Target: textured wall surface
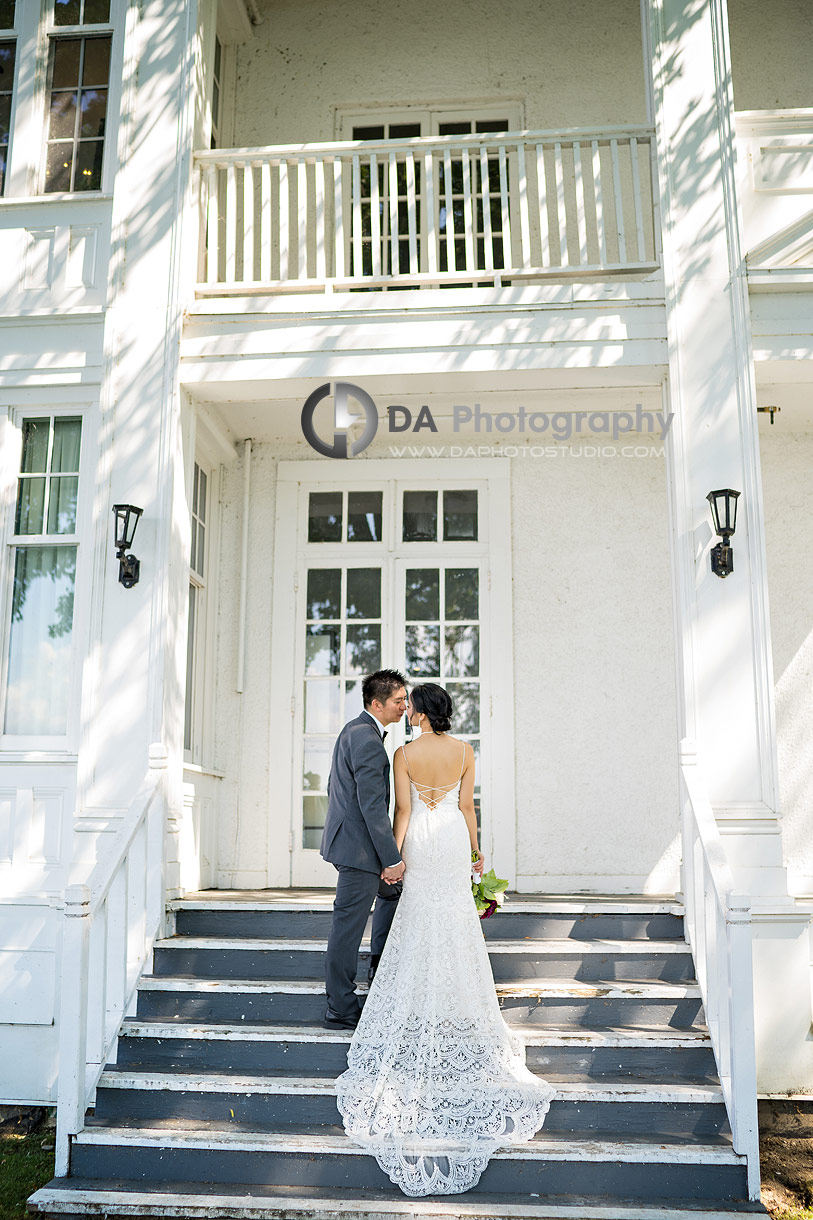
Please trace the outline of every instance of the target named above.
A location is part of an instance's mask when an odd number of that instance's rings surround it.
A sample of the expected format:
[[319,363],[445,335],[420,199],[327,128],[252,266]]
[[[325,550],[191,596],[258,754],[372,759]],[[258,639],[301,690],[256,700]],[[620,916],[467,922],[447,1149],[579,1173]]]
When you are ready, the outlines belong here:
[[729,23],[734,101],[737,110],[807,107],[811,106],[810,6],[808,0],[772,0],[769,5],[762,0],[729,0]]
[[441,8],[427,0],[393,3],[378,0],[361,6],[352,0],[262,1],[263,20],[250,44],[238,48],[234,145],[247,146],[334,138],[334,105],[392,106],[399,103],[460,102],[512,97],[524,101],[526,127],[542,129],[646,121],[640,15],[637,0],[604,0],[602,4],[544,3],[530,6],[517,0],[505,0],[498,12],[483,0],[453,0]]

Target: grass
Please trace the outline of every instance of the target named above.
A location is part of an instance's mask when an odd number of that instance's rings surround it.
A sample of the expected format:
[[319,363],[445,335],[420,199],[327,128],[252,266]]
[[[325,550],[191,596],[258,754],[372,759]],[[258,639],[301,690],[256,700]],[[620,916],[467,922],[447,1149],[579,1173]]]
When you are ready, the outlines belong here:
[[28,1196],[51,1179],[54,1171],[53,1130],[42,1128],[30,1134],[0,1132],[0,1220],[22,1220],[27,1216],[26,1203]]

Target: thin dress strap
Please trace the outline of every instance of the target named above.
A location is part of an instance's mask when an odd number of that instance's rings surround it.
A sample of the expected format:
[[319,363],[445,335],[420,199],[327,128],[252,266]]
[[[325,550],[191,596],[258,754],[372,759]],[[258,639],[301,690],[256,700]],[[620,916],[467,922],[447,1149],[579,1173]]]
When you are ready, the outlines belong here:
[[404,745],[402,743],[401,749],[404,760],[407,768],[408,774],[411,780],[411,773],[409,765],[405,751]]

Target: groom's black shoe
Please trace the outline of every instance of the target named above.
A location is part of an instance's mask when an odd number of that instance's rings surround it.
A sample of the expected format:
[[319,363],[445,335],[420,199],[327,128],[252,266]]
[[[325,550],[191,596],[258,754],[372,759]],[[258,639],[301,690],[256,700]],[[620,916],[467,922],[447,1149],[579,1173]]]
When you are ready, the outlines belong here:
[[323,1022],[324,1027],[331,1029],[356,1029],[360,1015],[360,1011],[354,1014],[345,1017],[335,1013],[329,1006],[326,1010]]
[[377,970],[380,959],[380,955],[371,955],[368,971],[368,983],[372,984]]

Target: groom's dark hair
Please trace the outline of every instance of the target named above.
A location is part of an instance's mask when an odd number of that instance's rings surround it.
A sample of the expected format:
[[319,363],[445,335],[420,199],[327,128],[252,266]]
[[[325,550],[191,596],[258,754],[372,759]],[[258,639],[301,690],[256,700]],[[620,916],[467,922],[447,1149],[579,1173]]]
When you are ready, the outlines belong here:
[[378,671],[364,678],[362,685],[363,704],[365,708],[369,707],[374,700],[378,700],[383,703],[389,698],[396,689],[406,686],[406,679],[399,671],[388,669]]

